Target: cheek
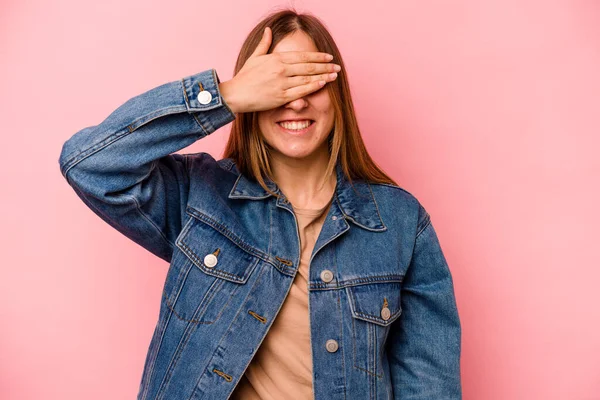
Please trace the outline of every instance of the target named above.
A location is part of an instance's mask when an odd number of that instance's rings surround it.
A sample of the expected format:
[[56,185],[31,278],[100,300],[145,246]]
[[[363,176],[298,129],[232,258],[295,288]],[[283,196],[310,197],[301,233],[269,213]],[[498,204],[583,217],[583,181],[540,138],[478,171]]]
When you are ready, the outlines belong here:
[[334,108],[329,95],[326,91],[318,94],[313,100],[313,106],[319,113],[322,117],[328,120],[333,120]]
[[261,132],[264,136],[268,136],[269,134],[273,129],[274,120],[268,115],[264,114],[266,115],[259,115],[258,118],[258,127]]

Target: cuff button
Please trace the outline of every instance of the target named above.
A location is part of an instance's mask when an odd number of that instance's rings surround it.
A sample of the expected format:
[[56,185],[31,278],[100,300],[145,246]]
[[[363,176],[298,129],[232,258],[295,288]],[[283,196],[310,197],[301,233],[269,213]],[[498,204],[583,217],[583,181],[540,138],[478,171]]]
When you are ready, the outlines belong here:
[[201,90],[203,91],[200,91],[197,97],[198,102],[201,104],[208,104],[211,102],[212,98],[212,96],[210,92],[205,90]]

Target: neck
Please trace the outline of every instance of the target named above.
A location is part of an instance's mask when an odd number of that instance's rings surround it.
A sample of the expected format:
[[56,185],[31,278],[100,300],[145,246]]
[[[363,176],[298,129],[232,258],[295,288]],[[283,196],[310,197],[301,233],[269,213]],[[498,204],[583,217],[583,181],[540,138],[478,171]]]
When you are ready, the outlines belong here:
[[305,158],[292,158],[284,156],[278,153],[272,155],[270,161],[275,181],[280,189],[291,203],[295,207],[305,209],[317,209],[323,207],[331,198],[335,189],[336,181],[335,169],[328,177],[324,177],[329,159],[327,148],[323,150],[317,151]]

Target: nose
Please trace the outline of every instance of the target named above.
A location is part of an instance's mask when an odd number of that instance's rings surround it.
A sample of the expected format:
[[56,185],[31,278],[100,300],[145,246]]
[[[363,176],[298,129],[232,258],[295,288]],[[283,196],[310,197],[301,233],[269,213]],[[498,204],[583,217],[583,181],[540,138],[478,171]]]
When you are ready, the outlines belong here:
[[308,106],[308,101],[303,97],[301,97],[285,104],[285,108],[291,109],[295,111],[299,111]]

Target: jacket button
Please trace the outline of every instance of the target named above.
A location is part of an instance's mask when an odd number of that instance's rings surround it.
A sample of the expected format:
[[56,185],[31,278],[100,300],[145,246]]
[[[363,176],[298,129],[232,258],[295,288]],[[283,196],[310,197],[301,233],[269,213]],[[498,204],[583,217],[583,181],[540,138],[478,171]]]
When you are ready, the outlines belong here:
[[388,307],[383,307],[381,311],[381,316],[384,320],[388,320],[389,319],[391,315],[390,311]]
[[329,270],[323,270],[320,275],[321,280],[327,283],[331,281],[333,278],[333,273]]
[[338,349],[338,343],[336,340],[330,339],[326,341],[326,347],[327,351],[332,353],[337,351]]
[[217,258],[214,254],[210,253],[212,254],[207,254],[204,258],[204,263],[207,267],[211,268],[215,266],[217,263]]
[[197,98],[200,104],[208,104],[211,102],[212,98],[212,96],[210,92],[205,90],[203,90],[198,94]]

